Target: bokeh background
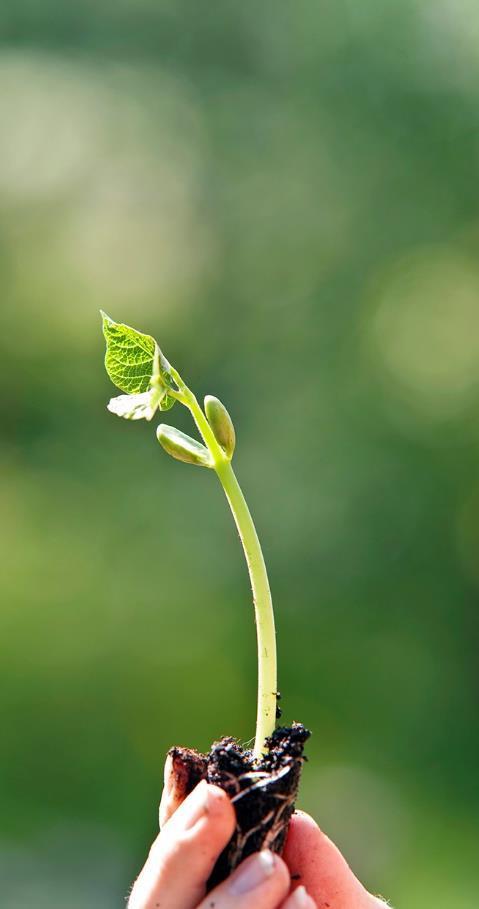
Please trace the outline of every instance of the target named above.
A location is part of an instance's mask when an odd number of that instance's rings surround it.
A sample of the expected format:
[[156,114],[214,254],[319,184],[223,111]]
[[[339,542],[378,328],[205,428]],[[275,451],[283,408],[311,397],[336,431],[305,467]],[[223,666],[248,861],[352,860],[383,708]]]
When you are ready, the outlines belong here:
[[[98,308],[155,336],[195,391],[221,396],[234,416],[238,437],[236,466],[263,540],[276,606],[284,719],[304,721],[313,730],[300,804],[335,838],[367,885],[401,909],[472,909],[477,905],[479,478],[479,9],[472,0],[196,3],[185,0],[124,0],[120,3],[3,0],[0,16],[0,239],[2,418],[1,422],[0,859],[4,909],[109,909],[120,905],[156,831],[164,753],[175,742],[203,748],[224,733],[253,737],[256,674],[254,628],[247,576],[230,515],[214,475],[168,459],[156,442],[153,426],[121,422],[105,411],[112,388],[105,374]],[[188,415],[176,407],[167,419],[188,432]]]

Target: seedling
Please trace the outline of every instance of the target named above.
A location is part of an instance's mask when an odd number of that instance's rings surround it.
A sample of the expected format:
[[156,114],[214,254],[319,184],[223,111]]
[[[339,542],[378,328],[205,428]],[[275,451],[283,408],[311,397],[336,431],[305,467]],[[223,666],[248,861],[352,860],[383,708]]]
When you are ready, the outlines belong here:
[[238,531],[247,563],[254,601],[257,635],[258,663],[258,688],[256,733],[253,753],[255,758],[260,758],[275,727],[277,703],[277,658],[274,616],[270,588],[263,554],[252,517],[231,463],[235,447],[235,432],[232,421],[225,407],[216,397],[207,396],[204,401],[204,410],[177,371],[168,362],[154,339],[126,325],[117,323],[102,312],[103,330],[107,345],[105,364],[109,377],[118,388],[126,393],[111,399],[108,405],[110,411],[123,418],[133,420],[145,419],[151,421],[158,412],[170,410],[177,401],[190,411],[203,441],[194,439],[172,426],[162,423],[158,426],[157,437],[164,450],[175,459],[214,470],[226,494]]
[[199,755],[189,749],[172,749],[173,760],[182,762],[192,786],[202,774],[228,791],[236,808],[238,826],[212,877],[212,883],[227,875],[247,854],[266,845],[279,852],[283,845],[299,782],[304,742],[309,734],[300,723],[274,731],[277,712],[277,660],[274,616],[267,572],[258,536],[248,507],[231,464],[235,448],[235,430],[227,410],[217,397],[205,397],[203,409],[176,369],[169,363],[154,338],[113,320],[102,312],[103,330],[107,345],[105,361],[106,370],[113,383],[124,393],[110,400],[108,408],[112,413],[129,420],[152,420],[159,413],[169,410],[178,402],[190,411],[202,441],[191,437],[172,426],[162,423],[157,428],[157,437],[164,450],[177,460],[215,471],[224,490],[234,518],[243,548],[252,588],[257,632],[258,676],[257,721],[253,752],[244,751],[232,738],[214,744],[209,755]]

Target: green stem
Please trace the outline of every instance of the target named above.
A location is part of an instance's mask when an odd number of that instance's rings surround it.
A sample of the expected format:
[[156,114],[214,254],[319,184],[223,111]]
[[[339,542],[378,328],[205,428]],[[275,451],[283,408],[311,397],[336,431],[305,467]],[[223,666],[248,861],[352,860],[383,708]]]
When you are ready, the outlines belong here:
[[266,751],[265,741],[273,732],[275,727],[277,696],[277,673],[276,640],[273,608],[267,572],[260,543],[251,514],[230,462],[215,437],[210,426],[193,393],[184,386],[182,390],[182,401],[190,410],[197,426],[212,456],[215,470],[226,494],[237,528],[243,548],[248,568],[253,595],[256,623],[258,655],[258,693],[257,716],[254,757],[259,760]]
[[270,588],[262,550],[250,511],[229,460],[216,467],[216,471],[225,492],[233,514],[242,544],[248,568],[254,601],[257,636],[258,662],[258,697],[256,731],[254,750],[254,757],[259,759],[265,751],[265,740],[274,732],[276,717],[277,693],[277,671],[276,640],[274,618]]

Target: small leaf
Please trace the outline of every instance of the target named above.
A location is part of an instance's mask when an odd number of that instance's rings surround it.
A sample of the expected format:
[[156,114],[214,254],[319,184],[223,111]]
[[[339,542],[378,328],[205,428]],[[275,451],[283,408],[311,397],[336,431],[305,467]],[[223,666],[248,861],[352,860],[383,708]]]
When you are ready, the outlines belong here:
[[110,399],[107,409],[111,412],[125,419],[134,420],[145,419],[149,421],[153,418],[158,408],[158,403],[154,396],[158,392],[150,391],[138,394],[122,395]]
[[107,345],[105,360],[105,367],[110,378],[115,385],[126,393],[141,393],[148,390],[152,376],[156,344],[154,338],[141,333],[126,325],[115,322],[102,311],[103,331]]
[[177,400],[166,391],[164,395],[160,401],[158,406],[160,411],[165,412],[171,409]]
[[214,433],[216,439],[227,455],[231,460],[235,448],[236,440],[234,425],[228,412],[220,400],[213,396],[206,396],[204,402],[205,412],[209,423]]
[[171,392],[173,381],[171,375],[171,367],[153,338],[137,331],[129,326],[115,322],[102,311],[103,330],[107,345],[105,364],[109,377],[120,389],[129,393],[111,399],[107,408],[112,412],[126,419],[137,420],[142,419],[151,420],[157,410],[169,410],[176,401]]
[[158,440],[166,452],[174,458],[183,462],[212,468],[213,464],[210,455],[206,447],[201,443],[177,429],[166,424],[159,424],[157,431],[157,436]]

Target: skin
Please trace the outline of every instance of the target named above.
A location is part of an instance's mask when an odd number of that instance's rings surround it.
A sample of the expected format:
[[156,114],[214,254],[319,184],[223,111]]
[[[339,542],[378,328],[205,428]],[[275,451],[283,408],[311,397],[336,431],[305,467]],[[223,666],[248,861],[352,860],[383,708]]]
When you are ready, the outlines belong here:
[[171,761],[166,760],[165,783],[160,809],[161,831],[151,848],[147,861],[134,885],[127,909],[252,909],[325,909],[385,909],[386,905],[382,900],[368,893],[350,869],[340,852],[309,815],[297,811],[292,818],[283,858],[267,851],[251,856],[243,862],[227,880],[206,895],[206,884],[218,856],[232,835],[235,823],[234,810],[227,795],[220,789],[203,781],[186,797],[172,771]]

